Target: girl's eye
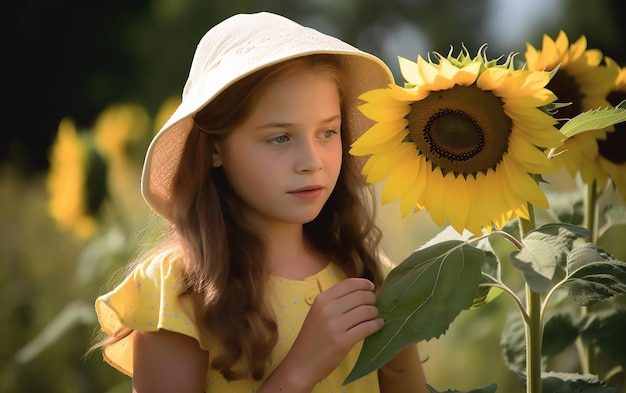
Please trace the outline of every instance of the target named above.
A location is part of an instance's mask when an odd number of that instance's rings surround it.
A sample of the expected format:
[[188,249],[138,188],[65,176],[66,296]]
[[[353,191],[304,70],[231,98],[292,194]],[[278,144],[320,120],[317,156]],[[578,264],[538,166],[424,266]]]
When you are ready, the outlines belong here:
[[331,129],[330,129],[322,132],[322,137],[325,138],[329,138],[338,133],[335,130]]
[[283,144],[287,142],[288,142],[289,138],[285,135],[278,135],[280,136],[273,137],[269,139],[268,138],[268,143],[275,144]]

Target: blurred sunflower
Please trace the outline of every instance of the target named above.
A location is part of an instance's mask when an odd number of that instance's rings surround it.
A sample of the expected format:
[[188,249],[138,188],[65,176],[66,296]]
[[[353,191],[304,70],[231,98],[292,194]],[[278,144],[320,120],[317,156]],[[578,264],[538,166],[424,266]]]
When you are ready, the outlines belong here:
[[69,119],[63,119],[60,123],[56,139],[52,147],[50,157],[50,169],[46,180],[46,184],[50,197],[48,207],[49,213],[61,228],[71,230],[80,237],[89,238],[95,234],[97,227],[96,217],[106,197],[106,164],[98,152],[94,149],[93,142],[89,140],[87,135],[78,133],[73,122]]
[[150,119],[147,113],[141,106],[132,104],[122,104],[118,105],[112,105],[99,114],[94,125],[94,134],[95,142],[104,157],[108,160],[113,162],[124,161],[131,152],[133,145],[141,145],[136,147],[136,150],[141,152],[141,159],[146,146],[143,142],[148,135]]
[[140,183],[141,167],[145,150],[151,137],[149,133],[151,119],[143,107],[135,104],[116,104],[108,107],[98,115],[93,127],[95,144],[107,162],[108,174],[108,183],[109,197],[115,202],[114,206],[122,219],[128,218],[130,212],[135,212],[144,215],[146,207],[136,185]]
[[[614,132],[608,132],[605,140],[598,140],[599,153],[597,159],[601,167],[613,181],[623,200],[626,201],[626,123],[622,122],[614,125]],[[620,68],[618,64],[612,59],[607,57],[605,60],[608,68],[615,71],[617,75],[614,83],[613,88],[607,97],[607,99],[612,106],[617,106],[626,99],[626,67]]]
[[[558,118],[566,120],[574,117],[579,114],[593,109],[608,108],[612,106],[607,97],[613,88],[619,67],[609,67],[602,65],[603,55],[601,51],[596,49],[587,49],[587,42],[585,36],[581,36],[578,40],[570,45],[569,39],[564,32],[560,31],[555,41],[548,36],[544,34],[541,51],[527,43],[527,50],[525,54],[527,65],[530,70],[544,70],[551,71],[558,67],[556,74],[551,80],[547,87],[554,92],[560,102],[572,104],[561,108],[555,113]],[[572,178],[579,172],[584,184],[591,184],[595,181],[599,189],[603,190],[606,187],[608,176],[597,158],[599,154],[598,140],[607,140],[607,132],[612,132],[613,128],[605,128],[581,133],[567,139],[559,150],[564,153],[559,156]]]
[[382,194],[382,204],[399,199],[402,216],[426,208],[436,225],[443,226],[447,217],[451,226],[460,233],[465,228],[478,235],[484,230],[491,231],[493,225],[499,228],[515,217],[529,218],[528,203],[547,209],[549,203],[533,176],[555,171],[555,166],[542,150],[559,146],[563,137],[554,126],[555,119],[540,108],[552,103],[556,97],[546,86],[551,75],[543,71],[514,70],[512,55],[502,64],[487,59],[482,49],[474,59],[464,50],[457,57],[435,54],[437,62],[417,57],[417,62],[399,58],[402,75],[407,82],[403,88],[395,85],[366,92],[360,97],[367,102],[360,106],[361,111],[377,123],[352,144],[351,153],[358,156],[370,155],[363,169],[369,183],[377,183],[387,177]]

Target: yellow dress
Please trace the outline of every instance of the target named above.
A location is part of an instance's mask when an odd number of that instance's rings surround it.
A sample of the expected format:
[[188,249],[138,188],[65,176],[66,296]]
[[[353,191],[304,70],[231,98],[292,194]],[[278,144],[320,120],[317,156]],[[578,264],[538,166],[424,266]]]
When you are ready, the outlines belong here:
[[[174,257],[165,255],[140,265],[127,278],[112,291],[99,297],[95,304],[99,322],[103,331],[110,335],[122,326],[141,331],[155,331],[162,329],[180,333],[195,338],[199,343],[200,347],[208,351],[211,358],[218,349],[217,343],[199,329],[194,323],[189,303],[181,302],[178,296],[184,288],[181,273],[181,268]],[[334,263],[329,263],[323,270],[303,280],[293,280],[272,276],[270,280],[271,299],[277,318],[279,338],[268,363],[266,377],[270,374],[286,355],[294,342],[313,301],[319,293],[328,289],[345,278],[343,273]],[[344,360],[328,377],[317,384],[312,392],[336,393],[379,392],[377,372],[373,372],[366,376],[345,386],[341,386],[358,358],[362,342],[353,347]],[[256,392],[264,381],[242,380],[228,382],[215,370],[210,368],[207,372],[207,381],[206,392],[233,393]],[[104,352],[105,360],[120,371],[132,377],[133,373],[133,346],[131,336],[106,348]]]

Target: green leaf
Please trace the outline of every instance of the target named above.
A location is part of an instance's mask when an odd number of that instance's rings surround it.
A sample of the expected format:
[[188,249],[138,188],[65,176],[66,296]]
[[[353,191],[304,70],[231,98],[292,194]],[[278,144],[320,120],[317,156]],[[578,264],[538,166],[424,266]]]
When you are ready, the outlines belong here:
[[584,217],[585,213],[584,208],[584,201],[580,191],[578,190],[567,192],[561,189],[558,189],[548,195],[550,203],[550,208],[549,210],[556,214],[558,221],[575,225],[582,225],[584,221]]
[[566,348],[575,343],[575,341],[579,335],[579,330],[573,323],[571,315],[559,313],[552,316],[547,322],[544,328],[542,351],[542,356],[550,358],[560,353]]
[[[586,374],[558,373],[552,372],[542,373],[541,388],[541,392],[564,393],[616,393],[616,389],[605,386],[604,382],[600,381],[596,375]],[[527,383],[525,375],[520,375],[523,384]]]
[[623,367],[626,368],[626,336],[623,329],[626,325],[626,310],[618,309],[613,309],[606,313],[595,313],[590,315],[589,320],[582,332],[583,339],[594,344],[598,348],[610,356]]
[[96,315],[92,304],[80,299],[74,300],[69,303],[59,312],[53,320],[49,322],[37,336],[17,351],[14,357],[14,361],[18,364],[23,364],[31,361],[47,348],[52,345],[62,336],[67,333],[77,325],[90,325],[96,322]]
[[376,305],[385,323],[383,328],[365,339],[359,358],[344,384],[351,382],[383,366],[399,352],[410,344],[440,336],[461,311],[470,307],[478,292],[478,287],[481,280],[481,267],[485,260],[485,252],[458,240],[450,240],[417,250],[390,272],[380,289]]
[[569,138],[580,133],[604,128],[618,123],[626,121],[626,109],[617,107],[615,108],[610,108],[591,110],[580,114],[569,120],[560,128],[560,132]]
[[575,250],[570,253],[567,259],[567,279],[562,285],[566,288],[571,299],[575,302],[584,306],[602,301],[612,296],[619,295],[626,293],[626,263],[619,261],[613,259],[601,249],[591,244],[588,244]]
[[[502,236],[492,235],[485,240],[481,240],[476,246],[480,248],[490,252],[494,253],[499,261],[508,261],[509,255],[513,252],[518,251],[518,248],[510,241]],[[496,278],[501,281],[501,268],[498,264],[498,269],[495,273],[496,273]]]
[[524,246],[520,251],[511,253],[510,258],[512,264],[523,272],[525,280],[533,291],[539,293],[547,291],[551,285],[551,281],[557,268],[565,265],[567,255],[574,241],[580,238],[589,237],[589,231],[581,227],[564,223],[551,223],[529,232],[524,237],[522,241]]
[[[497,255],[489,250],[491,246],[487,240],[479,242],[477,247],[485,252],[485,261],[481,268],[482,279],[480,284],[487,283],[494,284],[494,279],[500,282],[501,280],[501,268]],[[477,296],[474,300],[471,308],[476,308],[490,302],[504,292],[499,288],[491,286],[479,286],[479,292]]]
[[500,343],[502,350],[503,359],[507,367],[512,370],[520,373],[524,371],[526,367],[525,325],[524,320],[517,308],[507,314],[504,326],[501,332]]
[[489,384],[491,385],[486,385],[472,389],[468,391],[447,390],[444,392],[440,392],[436,390],[429,385],[427,385],[428,392],[431,393],[495,393],[497,389],[497,385],[495,384]]

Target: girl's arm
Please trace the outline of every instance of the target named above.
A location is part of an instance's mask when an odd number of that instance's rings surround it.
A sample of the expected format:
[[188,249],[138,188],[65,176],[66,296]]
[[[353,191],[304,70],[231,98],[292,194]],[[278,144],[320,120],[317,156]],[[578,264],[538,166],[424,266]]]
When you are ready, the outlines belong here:
[[398,354],[378,371],[379,384],[381,393],[427,393],[425,377],[420,358],[418,352],[417,345],[411,345]]
[[173,392],[182,393],[202,393],[206,387],[206,374],[208,367],[208,353],[200,348],[197,340],[182,334],[162,330],[155,332],[146,332],[134,331],[133,336],[133,393],[169,393]]

